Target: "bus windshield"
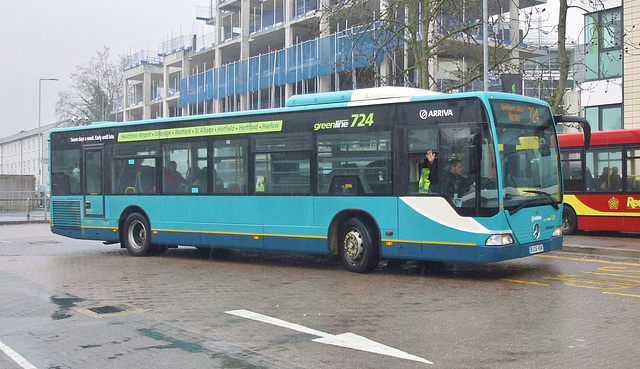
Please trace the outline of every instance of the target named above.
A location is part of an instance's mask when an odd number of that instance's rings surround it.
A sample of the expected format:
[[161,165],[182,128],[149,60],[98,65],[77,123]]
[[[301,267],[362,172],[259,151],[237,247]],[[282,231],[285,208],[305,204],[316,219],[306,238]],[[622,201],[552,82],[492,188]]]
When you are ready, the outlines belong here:
[[525,207],[548,204],[556,208],[562,199],[558,166],[558,156],[555,133],[552,116],[548,107],[541,105],[522,102],[496,100],[491,101],[496,127],[502,173],[502,184],[504,192],[504,208],[512,214]]

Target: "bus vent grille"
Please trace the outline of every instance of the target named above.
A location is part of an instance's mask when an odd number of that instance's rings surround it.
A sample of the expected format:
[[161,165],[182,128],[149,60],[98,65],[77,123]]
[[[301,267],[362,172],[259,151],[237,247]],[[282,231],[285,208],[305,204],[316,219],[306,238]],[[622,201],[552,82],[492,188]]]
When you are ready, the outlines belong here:
[[51,208],[52,220],[52,224],[57,227],[64,228],[68,228],[81,229],[81,202],[74,200],[53,200]]

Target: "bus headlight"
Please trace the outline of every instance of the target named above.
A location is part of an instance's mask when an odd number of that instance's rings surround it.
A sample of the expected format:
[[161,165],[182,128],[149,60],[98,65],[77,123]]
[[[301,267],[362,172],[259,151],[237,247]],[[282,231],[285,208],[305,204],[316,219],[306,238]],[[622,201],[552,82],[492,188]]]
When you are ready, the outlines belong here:
[[553,237],[558,237],[562,236],[562,228],[563,227],[559,226],[555,228],[553,233],[552,236]]
[[495,234],[493,235],[492,235],[486,240],[485,245],[490,246],[502,246],[514,243],[512,236],[509,234]]

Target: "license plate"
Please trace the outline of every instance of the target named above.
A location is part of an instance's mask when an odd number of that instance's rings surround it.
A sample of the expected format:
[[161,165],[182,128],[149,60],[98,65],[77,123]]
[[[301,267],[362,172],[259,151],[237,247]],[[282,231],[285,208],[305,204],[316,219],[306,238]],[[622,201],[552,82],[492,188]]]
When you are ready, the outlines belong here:
[[544,245],[542,244],[537,244],[539,245],[534,245],[529,247],[530,254],[532,254],[539,253],[544,251]]

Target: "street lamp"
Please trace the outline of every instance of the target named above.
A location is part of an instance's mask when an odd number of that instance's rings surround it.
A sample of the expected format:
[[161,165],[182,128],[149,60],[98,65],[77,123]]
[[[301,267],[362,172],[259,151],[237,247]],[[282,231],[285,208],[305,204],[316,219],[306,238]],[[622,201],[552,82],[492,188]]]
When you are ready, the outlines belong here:
[[38,118],[38,184],[41,185],[42,183],[42,148],[41,125],[41,87],[42,81],[58,81],[58,78],[39,78],[39,87]]
[[489,64],[488,51],[488,0],[483,0],[483,45],[483,91],[488,91],[489,89],[488,62]]

